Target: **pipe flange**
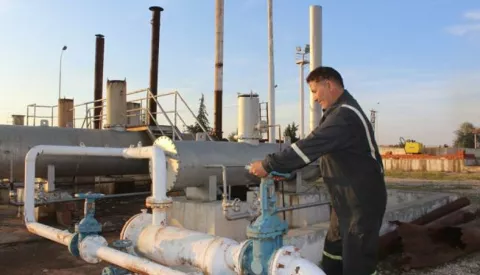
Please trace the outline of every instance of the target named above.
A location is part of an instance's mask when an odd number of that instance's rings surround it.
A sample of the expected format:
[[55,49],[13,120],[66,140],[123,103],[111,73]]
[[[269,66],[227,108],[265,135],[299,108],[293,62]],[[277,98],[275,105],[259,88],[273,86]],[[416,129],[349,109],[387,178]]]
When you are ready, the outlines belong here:
[[162,209],[169,208],[171,207],[173,203],[171,199],[170,198],[158,200],[155,198],[151,196],[146,199],[146,206],[150,208],[158,208]]
[[68,246],[68,249],[71,254],[76,257],[79,257],[80,255],[79,249],[78,245],[79,233],[74,233]]
[[250,240],[246,240],[240,244],[242,246],[241,247],[238,252],[237,257],[237,261],[238,265],[235,266],[235,270],[234,271],[238,274],[246,274],[248,269],[244,267],[246,267],[245,263],[247,263],[251,262],[251,258],[253,246],[253,241],[249,239]]
[[277,250],[277,251],[274,255],[270,263],[270,274],[287,275],[289,275],[287,270],[285,270],[285,268],[289,263],[291,261],[296,258],[300,258],[301,256],[299,252],[299,249],[293,246],[285,246],[281,248]]
[[[97,246],[101,247],[102,246],[108,246],[108,242],[102,236],[96,235],[94,236],[92,235],[87,237],[81,242],[79,246],[80,256],[82,259],[88,263],[95,264],[101,262],[101,259],[97,257],[96,256],[94,252],[96,250]],[[93,246],[92,243],[96,243]]]

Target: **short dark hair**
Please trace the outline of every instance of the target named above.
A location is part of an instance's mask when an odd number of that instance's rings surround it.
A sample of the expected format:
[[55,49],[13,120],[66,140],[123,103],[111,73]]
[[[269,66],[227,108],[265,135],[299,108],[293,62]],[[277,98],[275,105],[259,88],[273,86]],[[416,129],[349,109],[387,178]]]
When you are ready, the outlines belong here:
[[307,83],[314,81],[329,80],[333,81],[340,85],[343,89],[344,86],[343,79],[340,73],[336,70],[331,67],[321,66],[314,69],[314,70],[310,72],[306,79]]

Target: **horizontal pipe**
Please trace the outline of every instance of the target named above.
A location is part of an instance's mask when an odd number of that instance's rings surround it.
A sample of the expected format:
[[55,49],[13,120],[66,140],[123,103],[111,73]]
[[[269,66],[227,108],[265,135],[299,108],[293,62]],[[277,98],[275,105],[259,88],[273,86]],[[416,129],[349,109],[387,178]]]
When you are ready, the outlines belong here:
[[308,203],[291,206],[277,208],[276,212],[275,213],[283,212],[293,210],[295,210],[307,208],[319,206],[326,205],[330,204],[330,202],[317,202],[313,203]]
[[[186,273],[173,270],[169,268],[153,262],[147,259],[140,258],[109,247],[104,244],[101,244],[95,241],[95,237],[88,237],[83,240],[80,246],[81,250],[80,252],[84,257],[101,259],[118,266],[139,274],[158,275],[181,275]],[[189,274],[199,274],[197,273],[187,273]]]
[[[118,194],[106,195],[96,200],[105,199],[117,198],[128,197],[139,196],[148,195],[152,193],[148,191],[144,192],[136,192],[132,193]],[[76,201],[83,201],[86,199],[80,198],[67,198],[69,199],[64,199],[45,201],[46,202],[35,203],[35,206],[39,206],[51,204],[56,203],[60,203]],[[25,204],[22,202],[10,201],[10,204],[16,206],[22,206]]]
[[[411,224],[422,225],[428,224],[462,208],[466,206],[470,205],[470,201],[467,197],[463,197],[454,201],[439,207],[424,215],[410,222]],[[400,239],[399,234],[397,229],[394,230],[380,236],[379,243],[379,259],[383,259],[395,251],[399,249],[400,243]]]
[[[69,246],[73,238],[73,234],[66,231],[62,231],[52,227],[38,223],[35,218],[34,212],[35,178],[35,168],[36,158],[41,154],[58,155],[91,156],[119,157],[130,158],[150,158],[152,163],[152,190],[153,196],[149,198],[153,204],[163,203],[167,202],[166,193],[162,194],[159,193],[166,189],[166,161],[164,151],[155,146],[151,147],[129,148],[124,149],[120,148],[81,147],[75,146],[56,146],[40,145],[34,147],[27,152],[25,160],[25,179],[24,196],[25,200],[24,207],[25,223],[29,232],[43,237],[64,245]],[[80,243],[79,247],[81,256],[85,261],[93,263],[98,262],[97,258],[104,260],[139,274],[165,274],[169,275],[186,274],[152,262],[108,247],[108,244],[104,238],[100,236],[89,236]],[[164,212],[165,208],[155,212]],[[157,210],[155,204],[153,210]]]
[[[317,202],[313,203],[308,203],[297,205],[278,208],[275,213],[278,213],[288,211],[301,209],[319,206],[326,205],[330,204],[330,202]],[[248,212],[246,212],[235,214],[229,214],[224,212],[224,216],[227,220],[231,221],[243,219],[249,219],[254,217],[253,215]]]
[[63,231],[43,224],[36,222],[31,222],[26,225],[29,232],[40,236],[63,245],[68,246],[73,238],[73,234],[67,231]]
[[[213,275],[217,274],[228,275],[238,274],[234,271],[238,265],[238,254],[241,248],[241,244],[233,240],[204,233],[176,227],[170,226],[165,227],[152,225],[146,226],[140,233],[138,230],[138,224],[133,228],[124,228],[122,235],[128,237],[135,245],[135,250],[138,254],[161,264],[169,266],[178,266],[186,263],[200,269],[207,274]],[[145,222],[150,222],[146,218]]]

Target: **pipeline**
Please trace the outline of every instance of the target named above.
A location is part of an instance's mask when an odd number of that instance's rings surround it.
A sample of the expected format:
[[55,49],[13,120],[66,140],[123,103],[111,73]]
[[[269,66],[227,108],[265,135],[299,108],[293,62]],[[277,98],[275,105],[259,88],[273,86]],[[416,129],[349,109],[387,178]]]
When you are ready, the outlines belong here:
[[[442,206],[410,222],[411,224],[422,225],[430,223],[462,208],[466,206],[470,205],[470,201],[467,197],[462,197],[448,204]],[[396,229],[381,236],[379,242],[379,258],[383,259],[398,249],[400,244],[400,239],[397,228]]]
[[[256,213],[252,213],[249,211],[241,213],[230,214],[228,210],[229,208],[233,208],[236,213],[240,210],[240,201],[237,199],[233,201],[229,201],[227,190],[228,183],[227,182],[227,169],[230,167],[241,167],[237,165],[227,165],[215,164],[213,165],[207,165],[204,167],[211,168],[221,168],[222,170],[223,191],[222,196],[222,202],[223,214],[226,220],[231,221],[243,219],[253,219],[256,217]],[[320,202],[308,203],[297,205],[277,208],[275,213],[277,213],[307,208],[326,205],[331,203],[327,201],[325,202]]]
[[[233,240],[170,226],[166,222],[166,211],[173,203],[167,196],[167,173],[165,153],[158,146],[130,148],[104,148],[61,146],[36,146],[27,153],[25,160],[25,188],[24,192],[25,202],[24,206],[25,222],[28,231],[66,246],[74,256],[78,256],[87,262],[95,264],[103,260],[115,265],[105,269],[114,270],[127,270],[140,274],[186,274],[172,269],[166,266],[189,264],[200,269],[208,274],[242,274],[246,273],[263,274],[283,274],[295,270],[302,270],[303,274],[315,274],[324,275],[320,268],[300,257],[298,253],[287,257],[283,257],[287,248],[283,247],[282,239],[287,227],[286,222],[281,222],[275,214],[275,206],[267,194],[273,186],[273,179],[261,180],[261,215],[247,230],[248,240],[240,244]],[[121,236],[123,242],[134,244],[134,252],[117,250],[109,247],[107,242],[100,234],[101,226],[94,217],[95,212],[94,201],[104,196],[100,194],[77,194],[76,197],[85,198],[85,217],[75,227],[75,233],[60,230],[37,222],[34,215],[34,187],[36,158],[43,154],[60,155],[116,157],[142,159],[151,159],[152,196],[146,198],[146,206],[152,208],[153,214],[143,213],[132,218],[123,228]],[[282,260],[281,264],[271,265],[271,260]],[[263,223],[270,223],[263,229]]]
[[[87,262],[92,263],[97,263],[104,260],[123,268],[141,274],[156,274],[179,275],[185,273],[174,270],[149,260],[140,258],[109,247],[106,240],[95,232],[97,221],[88,216],[94,208],[91,203],[95,198],[94,194],[83,195],[86,199],[84,223],[80,222],[76,227],[77,233],[72,233],[54,228],[37,222],[34,213],[34,200],[35,168],[36,158],[40,155],[61,155],[94,156],[151,159],[152,165],[152,196],[147,199],[147,204],[153,208],[153,220],[158,221],[166,218],[165,208],[172,203],[166,196],[166,177],[165,156],[162,150],[156,147],[123,148],[100,148],[65,146],[40,146],[31,148],[25,157],[25,183],[24,196],[25,200],[24,209],[25,223],[28,231],[68,247],[72,254],[77,255]],[[162,211],[154,211],[159,209]]]
[[[100,199],[104,199],[121,198],[125,197],[142,196],[151,194],[151,192],[147,191],[145,192],[137,192],[121,194],[114,194],[102,196]],[[40,202],[35,202],[35,207],[40,206],[57,203],[62,203],[76,201],[85,200],[82,198],[77,198],[73,198],[61,199],[44,201]],[[25,202],[21,202],[15,201],[10,200],[9,204],[16,206],[23,206]]]

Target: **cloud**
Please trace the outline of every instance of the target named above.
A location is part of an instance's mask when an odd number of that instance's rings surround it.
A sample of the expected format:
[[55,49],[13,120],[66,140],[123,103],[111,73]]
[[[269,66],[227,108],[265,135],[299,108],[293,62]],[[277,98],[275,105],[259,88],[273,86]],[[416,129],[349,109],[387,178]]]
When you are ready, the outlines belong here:
[[451,26],[446,28],[446,31],[453,35],[458,36],[465,36],[473,34],[480,32],[480,10],[470,10],[472,11],[468,11],[463,14],[463,18],[468,21],[469,21],[469,23],[459,24]]
[[473,11],[468,11],[464,13],[464,18],[472,20],[480,20],[480,10],[471,10]]
[[456,36],[465,36],[471,34],[476,33],[480,31],[480,23],[476,24],[469,24],[457,25],[449,27],[447,29],[448,32]]

